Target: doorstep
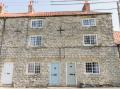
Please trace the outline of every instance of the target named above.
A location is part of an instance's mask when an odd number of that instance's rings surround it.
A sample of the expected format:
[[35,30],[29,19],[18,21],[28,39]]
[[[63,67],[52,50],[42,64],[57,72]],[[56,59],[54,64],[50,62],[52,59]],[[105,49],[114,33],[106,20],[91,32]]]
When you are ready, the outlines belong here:
[[120,87],[117,87],[105,88],[100,87],[102,88],[81,88],[69,87],[53,87],[41,88],[11,88],[7,87],[9,88],[5,87],[0,87],[0,89],[120,89]]

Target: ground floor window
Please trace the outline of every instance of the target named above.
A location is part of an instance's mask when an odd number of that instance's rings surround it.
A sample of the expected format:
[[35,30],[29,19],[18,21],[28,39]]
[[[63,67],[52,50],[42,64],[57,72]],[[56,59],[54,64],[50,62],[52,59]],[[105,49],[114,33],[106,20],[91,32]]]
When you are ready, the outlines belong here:
[[94,74],[98,74],[100,72],[99,65],[97,62],[88,62],[90,63],[86,63],[86,73]]
[[29,74],[36,74],[40,73],[40,63],[28,63],[27,72]]

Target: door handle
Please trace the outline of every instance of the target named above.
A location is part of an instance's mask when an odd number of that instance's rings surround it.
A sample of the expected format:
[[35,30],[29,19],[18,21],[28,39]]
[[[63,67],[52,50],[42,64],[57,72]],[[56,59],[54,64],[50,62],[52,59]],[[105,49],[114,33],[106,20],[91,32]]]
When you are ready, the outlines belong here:
[[70,75],[74,75],[75,77],[75,74],[68,74]]
[[52,74],[52,76],[57,76],[57,74]]
[[8,76],[10,73],[7,73]]

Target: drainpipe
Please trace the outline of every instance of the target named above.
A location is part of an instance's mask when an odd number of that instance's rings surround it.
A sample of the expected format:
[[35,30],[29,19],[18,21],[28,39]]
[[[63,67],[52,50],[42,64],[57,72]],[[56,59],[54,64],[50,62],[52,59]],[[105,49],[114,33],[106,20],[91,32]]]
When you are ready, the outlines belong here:
[[6,18],[3,18],[3,26],[1,38],[0,47],[0,54],[1,56],[3,42],[4,40],[4,34],[6,27]]

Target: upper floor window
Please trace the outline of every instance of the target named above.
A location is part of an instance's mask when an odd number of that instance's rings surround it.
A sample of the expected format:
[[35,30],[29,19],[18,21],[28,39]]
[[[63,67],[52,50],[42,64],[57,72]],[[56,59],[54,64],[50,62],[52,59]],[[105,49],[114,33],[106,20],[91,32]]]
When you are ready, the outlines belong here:
[[37,46],[41,46],[42,44],[42,37],[40,36],[30,36],[29,45],[31,46],[35,46],[33,47]]
[[96,19],[94,18],[89,18],[87,19],[83,19],[82,22],[82,26],[87,27],[92,26],[96,26]]
[[31,28],[42,28],[43,26],[43,19],[34,19],[36,20],[31,20]]
[[36,63],[34,62],[32,63],[28,63],[27,68],[27,73],[30,74],[36,74],[40,73],[40,63]]
[[88,34],[84,35],[84,39],[83,37],[84,41],[84,45],[86,46],[90,46],[97,45],[97,35],[95,34]]
[[99,65],[97,62],[89,62],[91,63],[86,63],[86,73],[95,74],[99,74],[100,70]]

